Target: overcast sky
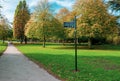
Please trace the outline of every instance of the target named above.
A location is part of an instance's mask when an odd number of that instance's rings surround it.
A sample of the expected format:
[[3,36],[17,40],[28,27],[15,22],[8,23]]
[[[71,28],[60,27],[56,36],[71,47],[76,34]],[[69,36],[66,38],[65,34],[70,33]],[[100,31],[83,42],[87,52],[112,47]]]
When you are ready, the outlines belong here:
[[[2,4],[3,8],[2,11],[3,15],[5,15],[5,18],[6,16],[11,23],[13,20],[14,14],[16,7],[18,4],[20,0],[3,0],[1,4]],[[58,12],[60,8],[65,7],[69,9],[70,11],[72,8],[73,3],[74,5],[75,0],[49,0],[50,4],[52,4],[53,7],[55,12],[57,13]],[[26,0],[26,1],[28,5],[30,10],[32,11],[34,7],[37,3],[37,2],[41,0]]]

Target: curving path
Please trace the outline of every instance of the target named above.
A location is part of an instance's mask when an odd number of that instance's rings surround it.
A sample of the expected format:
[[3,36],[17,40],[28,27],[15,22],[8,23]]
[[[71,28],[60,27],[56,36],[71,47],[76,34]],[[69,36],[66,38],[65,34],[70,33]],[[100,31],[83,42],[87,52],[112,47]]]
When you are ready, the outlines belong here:
[[8,44],[7,50],[4,53],[0,58],[0,81],[61,81],[55,78],[44,70],[45,69],[39,68],[39,66],[34,63],[27,58],[15,48],[12,44]]

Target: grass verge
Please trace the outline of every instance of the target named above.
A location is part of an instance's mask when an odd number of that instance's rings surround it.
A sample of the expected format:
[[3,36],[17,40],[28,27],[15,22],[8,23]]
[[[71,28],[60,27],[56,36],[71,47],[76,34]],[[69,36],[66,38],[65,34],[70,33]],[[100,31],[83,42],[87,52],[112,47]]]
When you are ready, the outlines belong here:
[[7,43],[5,43],[3,44],[0,40],[0,57],[4,51],[5,51],[7,47]]
[[[28,57],[36,62],[41,64],[48,70],[59,77],[63,80],[70,81],[119,81],[120,79],[120,46],[107,45],[101,46],[95,46],[95,49],[90,50],[88,49],[78,49],[78,66],[79,72],[74,72],[74,50],[72,46],[70,47],[71,46],[54,45],[55,44],[49,45],[45,48],[42,47],[42,45],[36,44],[29,44],[27,45],[16,45],[18,49]],[[79,48],[81,48],[80,46]]]

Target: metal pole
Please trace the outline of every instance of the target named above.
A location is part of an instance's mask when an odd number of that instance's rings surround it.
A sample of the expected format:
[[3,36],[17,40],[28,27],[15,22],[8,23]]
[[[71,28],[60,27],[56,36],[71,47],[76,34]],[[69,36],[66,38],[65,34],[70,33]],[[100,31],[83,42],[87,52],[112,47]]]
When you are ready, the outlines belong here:
[[76,15],[74,20],[75,24],[75,28],[74,26],[75,32],[75,71],[78,71],[77,64],[77,35],[76,37],[77,32],[76,27],[77,29],[76,23],[77,19],[76,21]]

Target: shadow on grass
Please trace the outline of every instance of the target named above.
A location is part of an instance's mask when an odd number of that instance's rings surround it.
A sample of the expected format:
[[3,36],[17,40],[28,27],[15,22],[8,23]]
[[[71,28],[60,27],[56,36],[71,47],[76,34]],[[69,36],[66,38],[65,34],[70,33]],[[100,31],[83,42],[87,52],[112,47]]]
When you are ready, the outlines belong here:
[[0,57],[3,53],[7,48],[7,43],[3,44],[0,44]]
[[41,66],[43,67],[49,71],[51,73],[58,77],[62,78],[63,80],[74,81],[86,81],[90,80],[95,81],[93,80],[100,81],[119,81],[120,79],[120,61],[120,57],[108,56],[78,56],[78,68],[80,71],[75,73],[74,71],[73,73],[74,67],[75,69],[74,64],[74,55],[68,55],[64,54],[60,55],[56,54],[57,55],[47,54],[36,54],[32,53],[30,54],[25,54],[26,56],[35,61],[36,61],[43,65]]

